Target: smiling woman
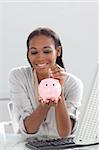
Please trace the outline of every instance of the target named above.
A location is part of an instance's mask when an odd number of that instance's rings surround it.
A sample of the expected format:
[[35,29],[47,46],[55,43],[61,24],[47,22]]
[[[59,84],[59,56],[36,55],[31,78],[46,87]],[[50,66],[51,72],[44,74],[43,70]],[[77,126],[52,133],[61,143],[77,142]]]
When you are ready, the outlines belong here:
[[29,36],[27,40],[27,49],[28,49],[27,53],[27,57],[31,65],[34,69],[36,69],[37,74],[39,82],[44,78],[47,77],[49,77],[49,69],[52,65],[53,67],[55,63],[60,65],[63,69],[64,67],[64,65],[62,59],[62,46],[58,36],[55,32],[48,28],[38,28],[38,29],[32,32]]
[[[58,36],[55,32],[48,28],[38,28],[29,34],[27,41],[27,58],[30,64],[30,67],[20,67],[13,69],[10,73],[9,79],[10,89],[11,100],[13,101],[14,107],[14,113],[19,126],[17,132],[28,134],[50,135],[60,137],[66,137],[73,133],[76,129],[77,127],[77,123],[79,108],[81,102],[83,90],[83,86],[81,80],[76,77],[68,72],[66,72],[62,59],[62,46],[60,40]],[[54,97],[50,97],[50,98],[46,100],[42,100],[42,99],[39,94],[38,90],[38,86],[40,82],[44,79],[49,78],[49,76],[54,79],[57,79],[60,84],[62,90],[60,95],[58,99],[56,104],[56,98]]]

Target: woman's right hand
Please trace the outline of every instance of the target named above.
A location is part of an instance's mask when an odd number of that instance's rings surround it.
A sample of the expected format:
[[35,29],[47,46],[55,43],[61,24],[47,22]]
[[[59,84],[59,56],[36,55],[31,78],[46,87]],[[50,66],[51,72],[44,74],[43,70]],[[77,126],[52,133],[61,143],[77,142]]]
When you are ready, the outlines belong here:
[[43,98],[40,97],[39,99],[39,103],[43,106],[50,108],[51,106],[49,104],[49,100],[45,101],[44,102]]

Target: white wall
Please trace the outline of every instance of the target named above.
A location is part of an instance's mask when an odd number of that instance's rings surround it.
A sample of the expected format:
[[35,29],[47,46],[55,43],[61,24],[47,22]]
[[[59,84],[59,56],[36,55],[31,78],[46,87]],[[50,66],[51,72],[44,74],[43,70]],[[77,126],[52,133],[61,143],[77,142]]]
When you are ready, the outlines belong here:
[[[65,65],[68,71],[73,73],[79,77],[83,81],[84,85],[84,94],[83,101],[87,101],[89,96],[96,70],[97,56],[97,51],[99,51],[99,32],[98,27],[99,19],[98,21],[99,13],[97,10],[97,3],[91,2],[54,2],[32,3],[26,2],[10,2],[8,3],[0,3],[0,71],[0,99],[4,98],[9,97],[8,77],[8,73],[11,68],[21,65],[27,65],[26,54],[26,40],[29,33],[34,29],[40,26],[46,26],[50,27],[58,33],[61,39],[63,47],[63,52]],[[99,52],[98,54],[98,61],[99,59]]]
[[98,35],[97,42],[98,46],[97,46],[98,58],[98,63],[99,61],[99,1],[97,6],[98,8],[98,13],[97,17],[98,25],[97,23],[98,27]]

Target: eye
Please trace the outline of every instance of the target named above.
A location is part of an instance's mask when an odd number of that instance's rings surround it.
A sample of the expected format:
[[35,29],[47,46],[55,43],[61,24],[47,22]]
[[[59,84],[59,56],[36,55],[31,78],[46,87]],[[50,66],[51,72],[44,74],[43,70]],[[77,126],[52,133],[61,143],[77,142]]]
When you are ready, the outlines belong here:
[[48,84],[45,85],[48,86]]
[[38,51],[34,48],[31,48],[30,50],[32,55],[33,54],[34,55],[38,53]]
[[53,51],[44,51],[45,54],[51,53]]
[[38,53],[39,52],[34,51],[34,53],[32,50],[31,54],[34,55]]
[[46,54],[51,53],[53,50],[49,48],[48,49],[44,49],[43,53],[44,52]]
[[53,85],[54,86],[55,86],[54,82]]

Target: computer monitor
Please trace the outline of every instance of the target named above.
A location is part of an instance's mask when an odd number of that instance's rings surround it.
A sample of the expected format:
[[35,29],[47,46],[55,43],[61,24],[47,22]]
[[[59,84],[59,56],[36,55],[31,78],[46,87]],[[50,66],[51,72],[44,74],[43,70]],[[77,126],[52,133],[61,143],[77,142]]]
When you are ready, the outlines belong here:
[[84,107],[82,111],[85,112],[83,117],[81,121],[80,122],[78,130],[75,137],[75,143],[80,144],[92,143],[99,142],[98,133],[99,135],[98,131],[99,121],[99,62],[97,65],[97,70],[94,81],[94,84],[91,91],[89,100],[87,102],[87,106],[84,110]]

